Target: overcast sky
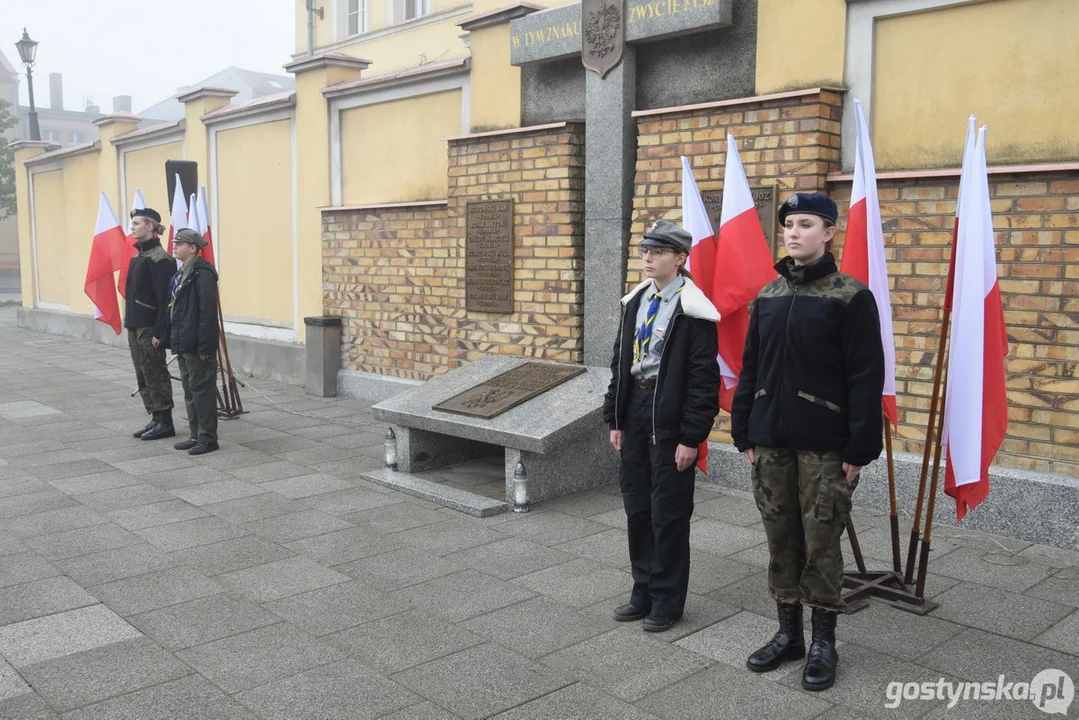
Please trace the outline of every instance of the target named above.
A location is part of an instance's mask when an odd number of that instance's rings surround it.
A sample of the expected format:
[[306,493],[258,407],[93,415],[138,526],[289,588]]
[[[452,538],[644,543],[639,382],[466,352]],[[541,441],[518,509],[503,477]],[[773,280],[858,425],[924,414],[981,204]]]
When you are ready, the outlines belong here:
[[133,95],[133,108],[137,113],[175,94],[179,87],[192,85],[229,66],[281,75],[294,49],[295,7],[301,0],[0,0],[0,48],[22,76],[20,87],[21,103],[28,103],[25,75],[15,46],[25,25],[32,39],[40,42],[34,72],[35,100],[38,106],[49,107],[49,73],[63,73],[65,109],[83,109],[87,95],[105,112],[111,112],[114,95]]

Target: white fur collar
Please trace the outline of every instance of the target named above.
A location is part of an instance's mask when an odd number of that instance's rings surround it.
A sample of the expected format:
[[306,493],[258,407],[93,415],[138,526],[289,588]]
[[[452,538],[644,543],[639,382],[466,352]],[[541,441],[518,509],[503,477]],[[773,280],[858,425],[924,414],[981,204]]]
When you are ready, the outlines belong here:
[[[714,321],[718,322],[722,317],[711,302],[692,280],[686,277],[684,287],[680,295],[680,299],[682,310],[685,314],[701,319]],[[642,282],[635,288],[621,299],[621,303],[625,305],[635,296],[652,284],[652,280],[648,279]]]

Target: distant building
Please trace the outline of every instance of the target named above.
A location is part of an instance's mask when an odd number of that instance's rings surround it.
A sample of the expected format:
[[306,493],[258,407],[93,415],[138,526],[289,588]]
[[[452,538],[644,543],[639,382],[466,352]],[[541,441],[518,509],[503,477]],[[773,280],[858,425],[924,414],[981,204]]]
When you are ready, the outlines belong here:
[[163,122],[171,122],[184,118],[184,105],[178,101],[178,97],[199,87],[223,87],[238,91],[232,102],[237,103],[278,94],[295,89],[295,78],[287,75],[275,75],[251,71],[232,66],[200,81],[192,85],[179,88],[173,96],[138,113],[143,119],[139,127],[146,127]]

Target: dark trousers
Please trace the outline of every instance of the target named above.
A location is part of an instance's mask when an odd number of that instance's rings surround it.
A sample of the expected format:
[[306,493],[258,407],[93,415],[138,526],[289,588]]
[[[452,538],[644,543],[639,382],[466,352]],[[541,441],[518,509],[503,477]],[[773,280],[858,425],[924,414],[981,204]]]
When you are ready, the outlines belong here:
[[174,405],[172,395],[172,387],[164,348],[154,349],[152,345],[153,328],[128,329],[129,348],[136,375],[138,391],[148,414],[172,409]]
[[217,443],[218,439],[217,429],[218,421],[216,402],[217,398],[215,382],[217,367],[216,358],[212,356],[205,362],[196,354],[178,356],[181,375],[181,379],[190,431],[190,438],[206,444]]
[[621,488],[628,525],[628,544],[634,583],[630,603],[641,609],[651,608],[652,612],[674,619],[682,617],[688,586],[690,562],[690,520],[694,505],[695,470],[693,466],[679,473],[674,458],[677,442],[652,443],[652,419],[653,391],[634,387],[628,406],[622,441],[621,466]]

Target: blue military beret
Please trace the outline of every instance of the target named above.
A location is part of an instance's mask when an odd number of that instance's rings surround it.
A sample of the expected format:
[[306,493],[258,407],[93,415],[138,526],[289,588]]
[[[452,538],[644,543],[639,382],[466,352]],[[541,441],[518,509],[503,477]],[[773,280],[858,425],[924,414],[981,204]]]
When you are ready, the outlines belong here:
[[692,235],[672,222],[661,219],[652,225],[644,234],[643,246],[670,248],[679,252],[688,254],[692,246]]
[[778,216],[780,225],[784,224],[787,214],[810,214],[817,215],[836,223],[838,219],[838,209],[835,202],[828,196],[816,193],[798,193],[788,198],[779,209]]

